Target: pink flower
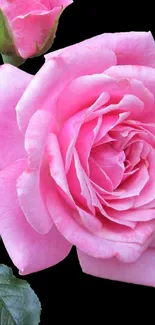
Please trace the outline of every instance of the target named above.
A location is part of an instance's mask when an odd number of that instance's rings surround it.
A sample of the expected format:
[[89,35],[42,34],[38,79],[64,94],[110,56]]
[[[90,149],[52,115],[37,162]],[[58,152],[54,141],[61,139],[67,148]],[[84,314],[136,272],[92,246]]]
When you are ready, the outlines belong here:
[[0,51],[4,54],[9,56],[14,55],[27,59],[29,57],[38,55],[44,53],[51,47],[55,34],[57,26],[57,21],[62,11],[62,8],[64,8],[72,2],[72,0],[6,0],[0,0],[0,7],[1,11],[0,20],[6,19],[6,23],[1,22],[1,34],[3,34],[2,43],[0,39]]
[[101,35],[61,50],[48,54],[44,65],[34,78],[27,74],[9,65],[1,66],[0,71],[3,77],[0,76],[1,116],[0,153],[0,233],[10,256],[22,274],[34,272],[56,264],[68,254],[72,245],[77,247],[80,264],[84,272],[100,277],[155,286],[155,122],[155,43],[150,33],[132,33],[107,34]]

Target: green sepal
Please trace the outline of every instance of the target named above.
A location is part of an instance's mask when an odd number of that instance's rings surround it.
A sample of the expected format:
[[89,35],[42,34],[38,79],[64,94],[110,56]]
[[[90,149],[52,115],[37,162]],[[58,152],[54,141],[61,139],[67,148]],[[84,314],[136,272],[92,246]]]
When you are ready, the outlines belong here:
[[2,10],[1,8],[0,11],[0,52],[4,54],[10,55],[13,54],[17,54],[17,53],[14,40],[13,37],[8,21],[5,15]]
[[12,33],[7,18],[3,12],[1,8],[0,10],[0,51],[4,63],[9,63],[15,66],[18,66],[25,62],[25,59],[24,59],[18,55],[18,51],[17,51]]

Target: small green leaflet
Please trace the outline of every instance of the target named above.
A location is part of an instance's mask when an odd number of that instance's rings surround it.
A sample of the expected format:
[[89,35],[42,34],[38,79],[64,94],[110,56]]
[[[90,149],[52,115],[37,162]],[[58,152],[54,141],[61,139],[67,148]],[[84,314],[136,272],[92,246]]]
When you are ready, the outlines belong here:
[[38,325],[40,321],[41,306],[38,298],[30,286],[26,281],[15,278],[13,274],[12,269],[4,265],[0,265],[0,325]]
[[7,19],[4,14],[2,10],[0,8],[0,52],[4,54],[9,54],[16,53],[16,49],[14,43],[13,37],[7,21]]

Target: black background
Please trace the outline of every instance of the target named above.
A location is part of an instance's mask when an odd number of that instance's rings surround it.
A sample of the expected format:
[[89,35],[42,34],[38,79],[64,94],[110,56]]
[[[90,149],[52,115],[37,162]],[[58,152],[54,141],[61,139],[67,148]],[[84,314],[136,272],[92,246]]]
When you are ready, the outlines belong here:
[[[29,282],[41,301],[42,306],[41,325],[61,324],[90,323],[97,324],[118,323],[122,320],[125,325],[127,321],[134,323],[138,320],[140,324],[142,317],[145,323],[150,323],[149,316],[153,316],[154,303],[155,289],[153,288],[101,279],[83,274],[80,268],[74,247],[70,254],[64,261],[53,267],[43,271],[24,277]],[[73,4],[65,10],[61,17],[56,39],[52,51],[64,47],[105,32],[138,31],[151,31],[155,37],[155,22],[153,5],[148,2],[131,2],[127,1],[121,2],[112,2],[108,0],[74,0]],[[35,75],[44,62],[43,57],[33,59],[29,60],[20,68]],[[0,262],[13,267],[15,275],[18,275],[18,271],[13,265],[7,254],[1,241],[0,248]]]

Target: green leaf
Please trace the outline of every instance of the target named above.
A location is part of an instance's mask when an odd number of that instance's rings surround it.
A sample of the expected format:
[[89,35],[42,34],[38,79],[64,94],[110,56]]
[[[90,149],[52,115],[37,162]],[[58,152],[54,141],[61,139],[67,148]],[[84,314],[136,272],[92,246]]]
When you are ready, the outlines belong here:
[[15,278],[13,274],[12,269],[4,265],[0,265],[0,325],[38,325],[40,321],[41,306],[39,300],[34,292],[26,281]]
[[10,55],[13,54],[17,54],[17,53],[13,37],[11,30],[9,26],[9,24],[6,17],[1,9],[0,10],[0,52],[4,54]]

